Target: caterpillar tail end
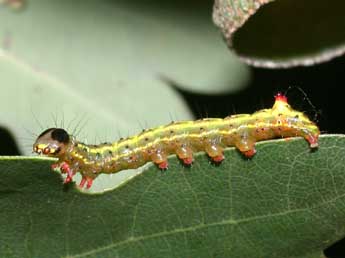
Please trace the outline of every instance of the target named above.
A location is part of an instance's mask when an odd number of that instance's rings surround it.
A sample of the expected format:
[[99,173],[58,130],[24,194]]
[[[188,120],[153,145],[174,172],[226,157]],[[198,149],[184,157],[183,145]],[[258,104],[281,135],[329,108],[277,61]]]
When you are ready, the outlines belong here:
[[309,135],[311,136],[306,137],[306,140],[309,142],[310,148],[315,149],[313,148],[318,148],[318,135],[313,136]]

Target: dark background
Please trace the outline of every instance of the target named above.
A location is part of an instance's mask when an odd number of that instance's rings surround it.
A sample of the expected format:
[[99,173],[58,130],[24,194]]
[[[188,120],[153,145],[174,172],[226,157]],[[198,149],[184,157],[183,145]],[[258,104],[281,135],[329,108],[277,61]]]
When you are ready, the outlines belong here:
[[[343,118],[345,103],[344,99],[345,95],[342,91],[342,86],[345,85],[345,77],[343,76],[345,72],[345,57],[340,57],[332,61],[311,67],[301,67],[289,69],[279,69],[275,70],[269,69],[252,68],[253,77],[250,85],[246,89],[235,94],[218,95],[218,96],[201,95],[179,91],[183,95],[193,111],[198,118],[207,116],[212,117],[224,117],[230,114],[237,113],[250,113],[262,108],[270,108],[273,104],[274,100],[273,96],[280,91],[287,94],[289,102],[296,110],[300,110],[306,112],[310,118],[316,121],[323,133],[345,133],[345,122]],[[306,97],[302,94],[301,89],[306,93]]]

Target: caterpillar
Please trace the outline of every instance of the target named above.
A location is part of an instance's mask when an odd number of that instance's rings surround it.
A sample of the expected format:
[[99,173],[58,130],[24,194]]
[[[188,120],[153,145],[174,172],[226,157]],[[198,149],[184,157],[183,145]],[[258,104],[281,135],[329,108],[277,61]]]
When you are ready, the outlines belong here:
[[61,172],[67,174],[64,184],[72,181],[75,174],[79,172],[82,176],[79,186],[88,188],[92,186],[93,180],[101,173],[115,173],[122,170],[137,168],[151,161],[163,170],[168,168],[167,156],[175,153],[183,163],[188,166],[193,163],[193,152],[205,151],[213,162],[220,163],[224,158],[223,152],[226,147],[234,146],[249,159],[256,153],[255,142],[280,137],[292,137],[299,136],[303,137],[309,142],[310,148],[318,147],[319,128],[303,113],[293,109],[288,103],[285,95],[278,93],[275,97],[275,103],[271,109],[263,109],[251,114],[241,114],[229,116],[224,118],[211,118],[189,121],[171,122],[170,124],[146,130],[137,135],[111,143],[106,143],[98,145],[89,145],[79,142],[74,136],[68,134],[63,128],[49,128],[40,134],[33,145],[33,151],[41,155],[59,158],[57,162],[52,165],[52,169],[59,168]]

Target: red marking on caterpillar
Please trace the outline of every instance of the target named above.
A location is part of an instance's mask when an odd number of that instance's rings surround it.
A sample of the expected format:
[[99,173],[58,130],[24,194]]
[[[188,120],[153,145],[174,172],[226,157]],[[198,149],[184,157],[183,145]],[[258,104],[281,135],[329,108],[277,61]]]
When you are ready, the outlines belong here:
[[60,168],[61,172],[68,174],[65,183],[71,182],[75,173],[80,173],[82,177],[79,187],[90,188],[94,179],[101,173],[114,173],[127,169],[137,168],[152,160],[160,169],[168,169],[167,156],[175,153],[185,165],[191,165],[193,161],[193,152],[204,151],[217,164],[224,160],[223,150],[227,147],[234,146],[245,156],[250,158],[256,154],[255,142],[280,137],[292,137],[299,136],[303,137],[308,141],[311,148],[318,147],[319,128],[301,112],[294,110],[288,103],[285,95],[278,93],[275,97],[275,103],[271,109],[262,109],[250,115],[244,114],[229,116],[223,119],[210,118],[193,121],[174,122],[168,125],[146,130],[135,136],[112,143],[108,143],[97,145],[89,145],[79,142],[73,135],[69,135],[63,128],[51,128],[46,130],[39,135],[33,146],[34,152],[59,159],[51,168]]
[[287,101],[287,97],[281,93],[277,93],[275,96],[275,100],[277,101],[281,101],[287,103],[289,103]]

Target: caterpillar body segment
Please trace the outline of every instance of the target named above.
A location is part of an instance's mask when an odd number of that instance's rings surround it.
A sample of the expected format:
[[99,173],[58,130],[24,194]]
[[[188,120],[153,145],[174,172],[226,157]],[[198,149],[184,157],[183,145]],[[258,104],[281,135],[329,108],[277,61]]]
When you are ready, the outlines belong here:
[[311,148],[316,148],[318,144],[318,139],[320,132],[316,124],[301,112],[295,110],[289,105],[285,96],[279,93],[275,97],[275,103],[271,109],[263,109],[251,114],[232,115],[223,119],[215,118],[210,118],[193,121],[174,122],[167,125],[146,130],[135,136],[112,143],[108,143],[97,145],[88,145],[78,141],[73,135],[69,135],[63,128],[51,128],[46,130],[38,137],[33,146],[34,152],[43,155],[58,158],[58,162],[52,168],[60,168],[61,172],[68,174],[65,183],[71,182],[76,172],[82,175],[80,187],[90,188],[94,179],[101,173],[114,173],[127,169],[137,168],[152,160],[160,169],[168,169],[167,157],[175,153],[187,167],[193,163],[193,153],[202,151],[206,152],[212,161],[219,163],[224,159],[223,151],[227,147],[234,146],[248,158],[256,154],[255,143],[259,141],[281,137],[292,137],[299,136],[303,137],[308,141]]

